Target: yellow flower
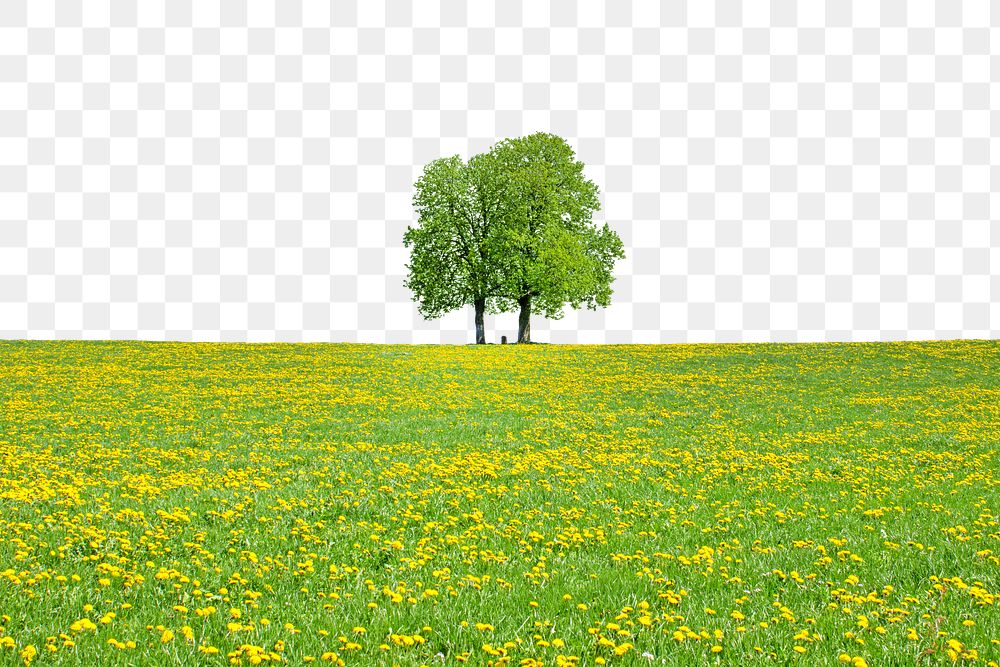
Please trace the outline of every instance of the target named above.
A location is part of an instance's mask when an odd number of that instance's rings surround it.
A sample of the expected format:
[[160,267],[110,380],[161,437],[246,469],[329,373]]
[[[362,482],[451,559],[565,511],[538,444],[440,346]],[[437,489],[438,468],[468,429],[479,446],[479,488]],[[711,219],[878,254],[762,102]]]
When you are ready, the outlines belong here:
[[624,644],[617,646],[613,651],[616,656],[621,656],[623,655],[633,648],[633,645],[629,643],[624,643]]
[[96,630],[97,626],[88,618],[84,618],[78,620],[71,624],[70,630],[74,632],[79,632]]
[[37,650],[34,645],[28,644],[25,648],[20,651],[20,655],[25,665],[30,664],[37,654]]

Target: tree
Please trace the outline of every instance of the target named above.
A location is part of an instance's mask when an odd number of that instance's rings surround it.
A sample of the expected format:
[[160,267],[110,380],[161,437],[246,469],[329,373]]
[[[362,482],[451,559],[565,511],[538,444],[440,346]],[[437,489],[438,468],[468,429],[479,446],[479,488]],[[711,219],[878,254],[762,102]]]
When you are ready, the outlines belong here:
[[418,216],[417,227],[408,227],[404,235],[404,246],[413,247],[406,286],[413,292],[418,302],[418,310],[425,317],[437,317],[466,305],[475,307],[476,344],[485,344],[484,313],[488,307],[494,312],[500,284],[495,231],[505,210],[503,185],[489,157],[476,156],[466,164],[457,156],[435,160],[424,167],[423,173],[416,183],[413,204]]
[[595,308],[609,306],[614,261],[624,256],[621,240],[606,224],[599,229],[591,219],[600,206],[598,187],[583,175],[583,167],[565,140],[550,134],[540,133],[500,142],[488,152],[474,156],[465,164],[458,155],[429,162],[415,185],[413,204],[419,218],[416,227],[407,227],[403,245],[413,247],[406,286],[414,292],[420,313],[426,317],[435,317],[470,304],[475,308],[476,343],[485,343],[484,313],[520,309],[518,343],[530,343],[530,317],[533,310],[553,319],[561,318],[564,306]]
[[502,285],[496,306],[504,310],[519,309],[518,343],[530,343],[530,317],[533,310],[551,319],[559,319],[567,302],[572,308],[609,306],[614,261],[625,256],[619,236],[605,224],[599,228],[592,221],[593,214],[600,208],[599,189],[583,173],[584,164],[577,160],[571,147],[560,137],[545,133],[536,133],[529,136],[501,141],[490,152],[495,171],[504,175],[506,209],[504,223],[496,228],[494,245]]

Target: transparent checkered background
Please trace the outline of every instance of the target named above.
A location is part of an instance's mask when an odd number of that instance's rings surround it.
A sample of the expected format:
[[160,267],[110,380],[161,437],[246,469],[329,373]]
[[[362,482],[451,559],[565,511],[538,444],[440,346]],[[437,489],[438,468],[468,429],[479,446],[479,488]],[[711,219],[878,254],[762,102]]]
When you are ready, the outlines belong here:
[[[535,340],[557,342],[626,342],[909,339],[1000,336],[1000,223],[996,222],[996,85],[998,18],[989,0],[590,2],[386,1],[220,0],[1,0],[0,5],[0,337],[465,343],[473,340],[470,309],[425,323],[403,285],[408,254],[400,239],[412,218],[411,187],[423,164],[442,155],[479,153],[500,138],[544,130],[567,137],[604,193],[600,222],[608,221],[625,241],[627,258],[618,264],[613,307],[568,314],[562,321],[532,320]],[[487,318],[489,341],[515,334],[516,314]]]

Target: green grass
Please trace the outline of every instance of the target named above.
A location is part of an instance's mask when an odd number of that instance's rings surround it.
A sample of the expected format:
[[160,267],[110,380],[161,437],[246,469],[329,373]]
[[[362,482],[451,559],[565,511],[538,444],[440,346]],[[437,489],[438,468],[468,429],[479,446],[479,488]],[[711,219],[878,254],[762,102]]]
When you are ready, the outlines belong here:
[[256,660],[340,661],[348,665],[522,664],[639,665],[760,664],[988,664],[1000,660],[1000,459],[1000,343],[993,341],[862,344],[606,346],[415,346],[3,341],[0,352],[0,664],[19,663],[35,649],[34,664],[255,664]]

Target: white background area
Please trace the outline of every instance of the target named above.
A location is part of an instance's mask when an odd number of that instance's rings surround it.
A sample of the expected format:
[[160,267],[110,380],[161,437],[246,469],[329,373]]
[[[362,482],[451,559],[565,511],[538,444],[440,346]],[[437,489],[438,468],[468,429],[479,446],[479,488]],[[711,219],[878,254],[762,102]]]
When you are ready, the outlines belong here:
[[[466,158],[505,137],[545,130],[566,137],[603,193],[600,216],[621,235],[628,255],[617,266],[612,307],[567,314],[561,321],[532,320],[534,339],[552,343],[1000,338],[1000,224],[996,220],[998,85],[995,81],[998,10],[988,0],[896,1],[491,2],[160,0],[4,0],[0,5],[0,338],[104,338],[462,343],[473,341],[471,308],[425,323],[403,285],[408,255],[401,235],[412,222],[412,185],[426,161],[456,153]],[[516,334],[516,313],[487,318],[488,341]]]

